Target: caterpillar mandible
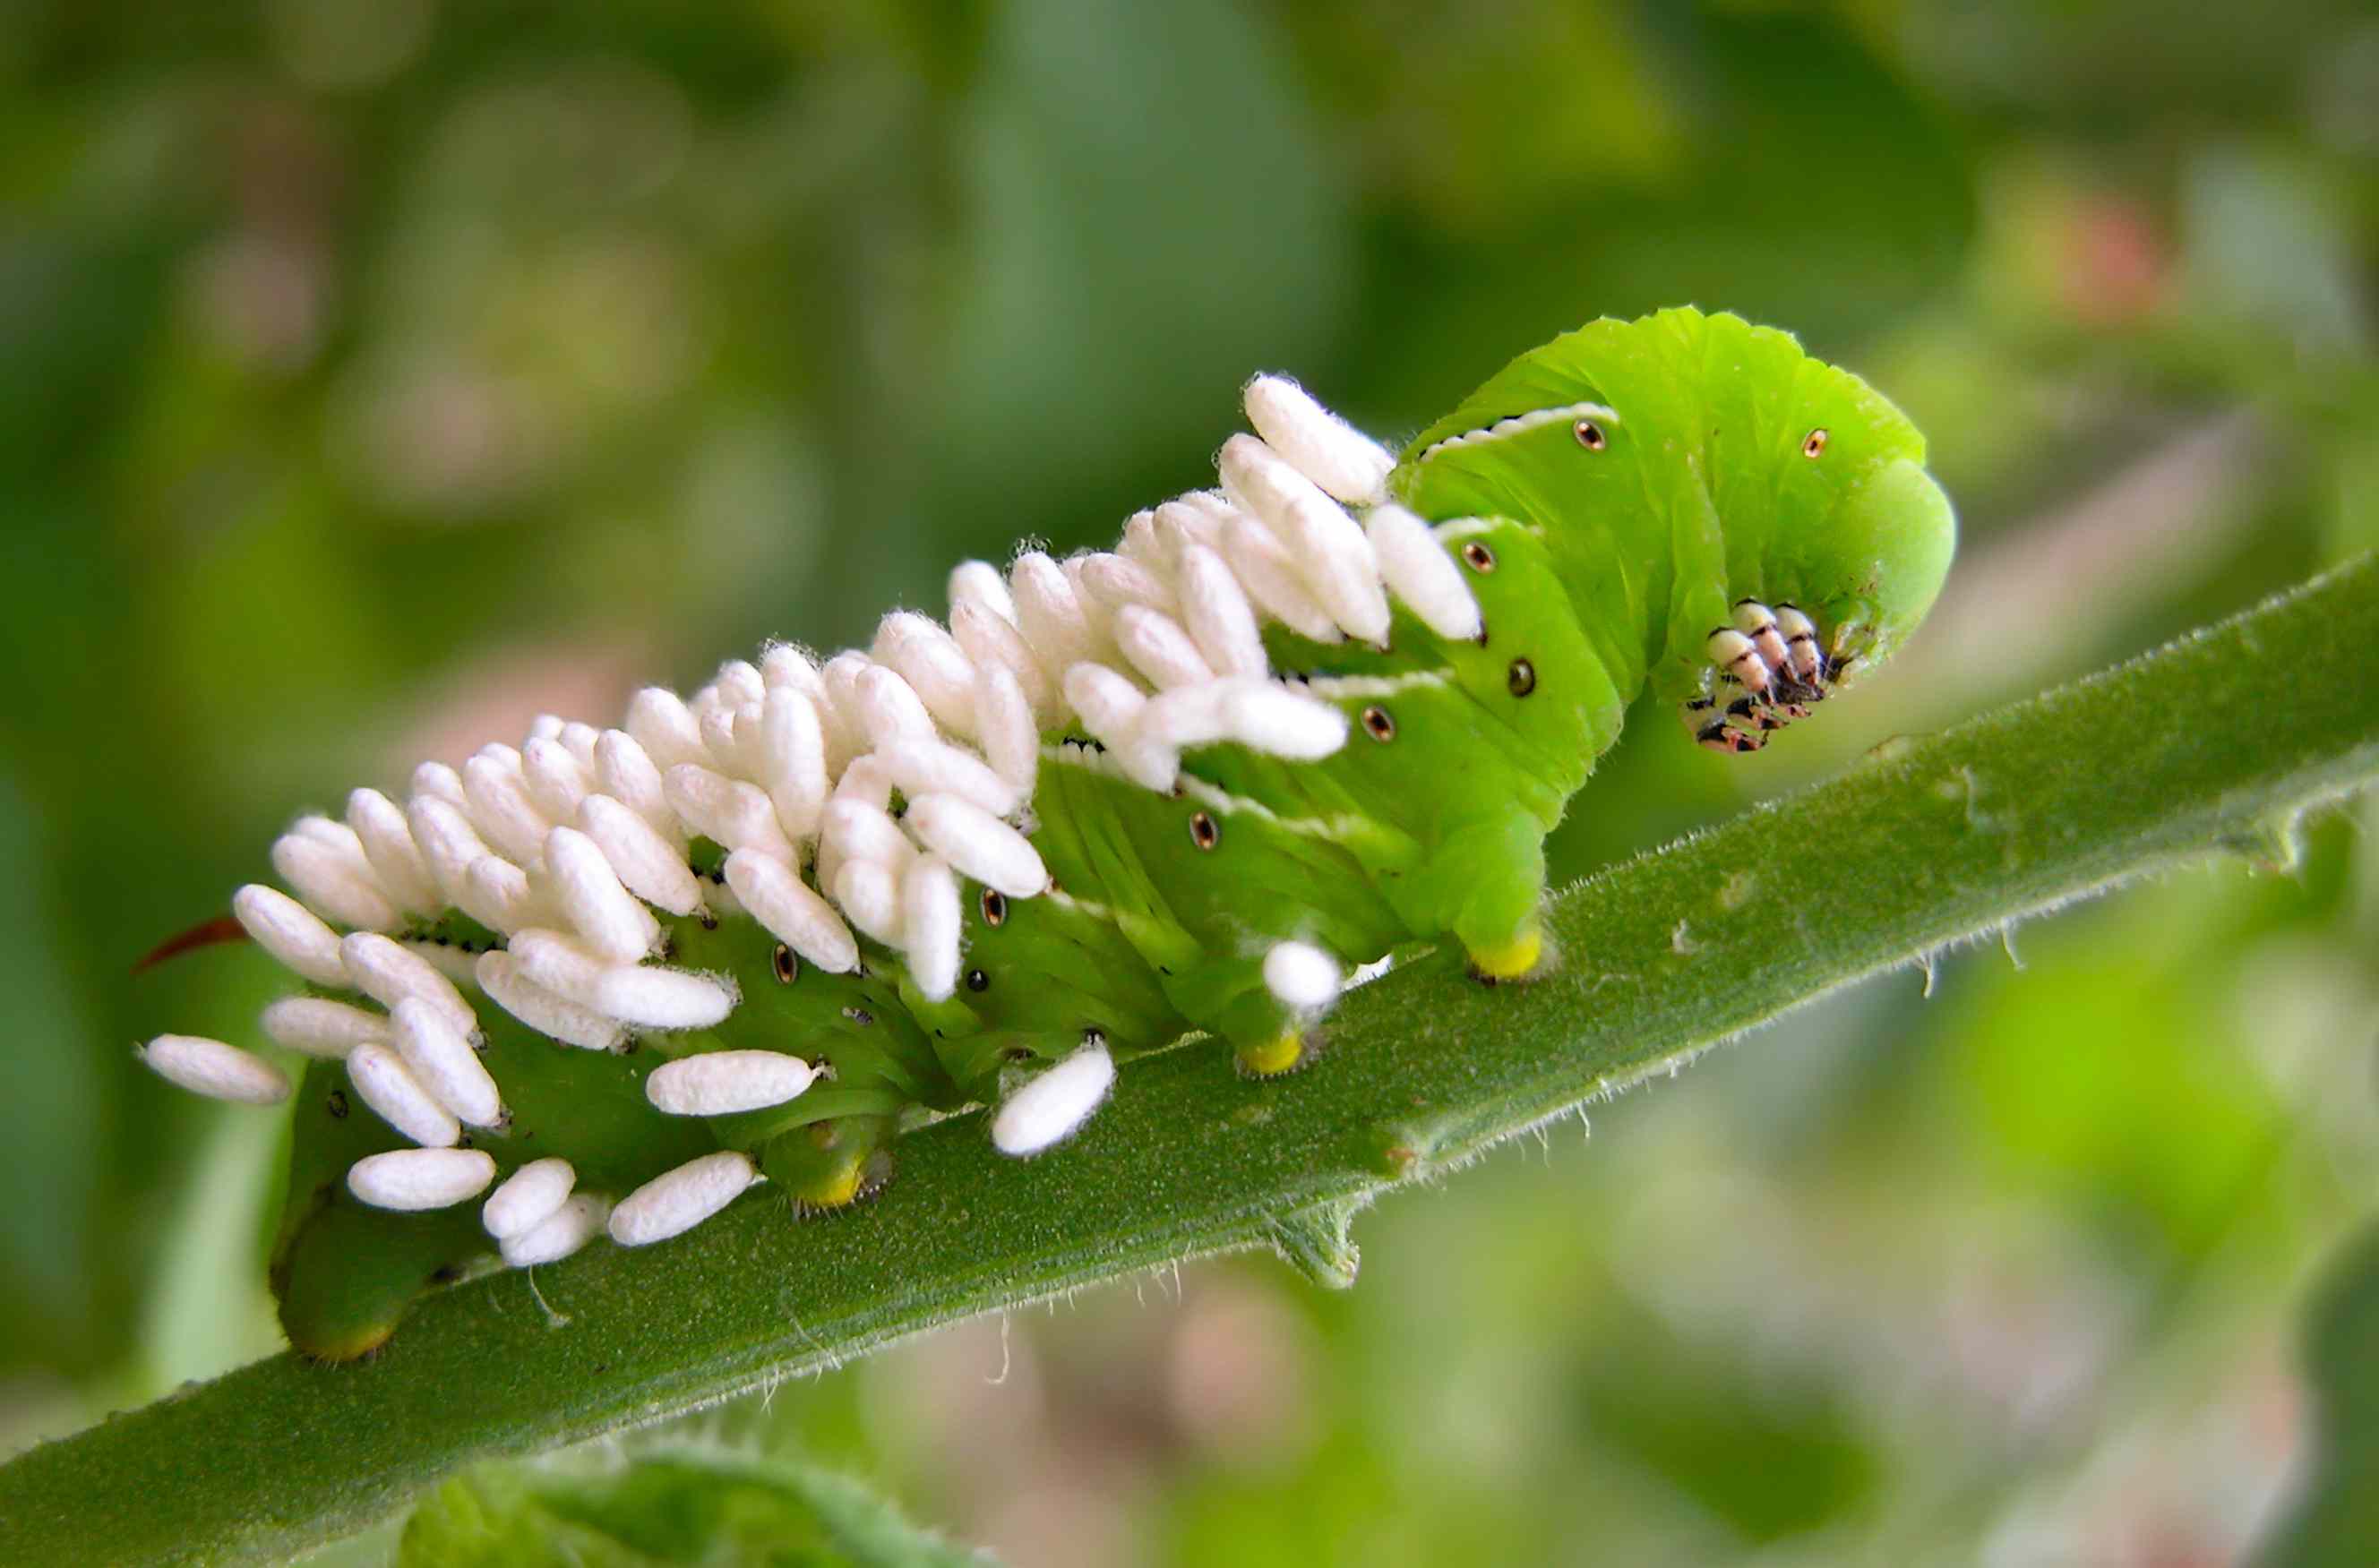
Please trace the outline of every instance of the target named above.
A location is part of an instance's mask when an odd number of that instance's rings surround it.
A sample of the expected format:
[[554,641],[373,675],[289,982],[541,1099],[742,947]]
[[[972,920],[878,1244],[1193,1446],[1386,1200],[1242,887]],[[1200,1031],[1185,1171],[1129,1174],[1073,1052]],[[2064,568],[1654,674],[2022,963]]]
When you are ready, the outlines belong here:
[[[1914,428],[1887,400],[1776,331],[1686,308],[1590,324],[1517,358],[1395,456],[1279,377],[1244,389],[1250,425],[1219,451],[1219,484],[1131,516],[1114,551],[957,568],[947,621],[895,610],[867,650],[816,660],[791,645],[729,665],[689,700],[647,688],[615,730],[542,718],[524,742],[417,769],[405,801],[358,789],[341,820],[307,816],[272,847],[279,889],[242,887],[233,914],[304,985],[264,1009],[261,1034],[308,1060],[272,1280],[292,1344],[327,1361],[378,1349],[418,1294],[490,1250],[515,1267],[559,1260],[598,1237],[646,1246],[693,1227],[763,1180],[807,1209],[848,1205],[883,1180],[902,1116],[990,1104],[989,1136],[1010,1155],[1048,1150],[1096,1112],[1124,1062],[1204,1029],[1257,1075],[1298,1067],[1349,971],[1413,939],[1455,939],[1482,978],[1521,979],[1542,964],[1543,841],[1647,685],[1711,749],[1753,751],[1910,633],[1944,582],[1956,528]],[[163,1034],[140,1049],[152,1068],[202,1094],[269,1104],[291,1092],[279,1067],[220,1039]]]

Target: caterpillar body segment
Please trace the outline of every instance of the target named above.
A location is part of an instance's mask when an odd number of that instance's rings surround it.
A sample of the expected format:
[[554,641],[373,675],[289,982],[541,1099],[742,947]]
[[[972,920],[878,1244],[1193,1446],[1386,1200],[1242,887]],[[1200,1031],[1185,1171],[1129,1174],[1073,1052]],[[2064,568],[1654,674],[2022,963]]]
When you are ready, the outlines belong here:
[[[1914,433],[1885,401],[1775,332],[1686,309],[1585,328],[1518,359],[1395,457],[1276,377],[1248,387],[1250,423],[1219,454],[1219,485],[1136,514],[1114,552],[960,568],[947,626],[915,611],[888,616],[871,649],[817,661],[790,646],[731,664],[691,700],[648,689],[615,730],[543,719],[523,744],[419,769],[404,802],[358,790],[344,822],[306,818],[274,850],[294,894],[243,888],[234,913],[305,986],[266,1013],[266,1032],[308,1056],[273,1280],[293,1344],[334,1361],[376,1350],[420,1291],[497,1253],[516,1266],[552,1261],[604,1232],[624,1246],[665,1241],[763,1182],[806,1210],[845,1206],[881,1185],[902,1118],[996,1103],[989,1136],[1008,1154],[1043,1156],[1129,1084],[1129,1061],[1197,1028],[1221,1036],[1252,1074],[1301,1067],[1347,974],[1413,940],[1457,940],[1482,979],[1522,979],[1542,963],[1543,842],[1648,682],[1712,750],[1751,751],[1904,636],[1938,590],[1955,531]],[[160,1070],[203,1092],[267,1100],[273,1068],[222,1043],[172,1035],[148,1048]]]

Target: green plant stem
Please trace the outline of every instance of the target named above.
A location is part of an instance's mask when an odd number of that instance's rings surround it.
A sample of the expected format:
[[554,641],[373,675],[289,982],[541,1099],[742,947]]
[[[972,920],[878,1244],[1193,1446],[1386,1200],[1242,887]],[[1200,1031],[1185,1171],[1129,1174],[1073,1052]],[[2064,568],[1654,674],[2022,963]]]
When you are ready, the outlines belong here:
[[1346,997],[1319,1066],[1285,1080],[1241,1080],[1223,1050],[1202,1043],[1134,1065],[1109,1107],[1060,1152],[1020,1164],[997,1160],[972,1116],[902,1140],[899,1179],[878,1201],[846,1216],[796,1224],[777,1201],[751,1201],[677,1241],[637,1253],[603,1246],[557,1267],[487,1276],[426,1300],[375,1362],[325,1369],[284,1355],[28,1453],[0,1470],[0,1562],[240,1560],[286,1554],[363,1526],[458,1467],[656,1420],[960,1320],[1214,1252],[1269,1244],[1324,1280],[1352,1277],[1344,1216],[1390,1186],[1439,1174],[1491,1145],[1857,979],[2153,868],[2227,850],[2287,862],[2301,814],[2379,777],[2379,706],[2340,696],[2379,645],[2379,563],[2368,557],[2258,609],[2115,670],[1932,736],[1893,742],[1849,775],[1567,889],[1551,906],[1559,968],[1533,985],[1488,989],[1443,954],[1423,959]]

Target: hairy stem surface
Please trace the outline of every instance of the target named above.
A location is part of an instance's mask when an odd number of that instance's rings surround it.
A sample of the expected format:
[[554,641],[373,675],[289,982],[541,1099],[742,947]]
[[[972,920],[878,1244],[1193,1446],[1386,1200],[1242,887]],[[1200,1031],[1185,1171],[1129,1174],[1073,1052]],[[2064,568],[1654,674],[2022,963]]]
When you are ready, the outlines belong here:
[[1929,737],[1894,742],[1853,773],[1567,889],[1552,905],[1559,970],[1531,986],[1486,989],[1444,954],[1423,959],[1346,997],[1316,1069],[1271,1082],[1238,1079],[1223,1047],[1204,1042],[1134,1065],[1113,1104],[1061,1152],[1020,1164],[995,1157],[973,1116],[901,1140],[900,1177],[879,1201],[836,1218],[793,1224],[779,1202],[754,1200],[678,1240],[638,1253],[603,1246],[556,1267],[486,1276],[427,1300],[372,1363],[320,1369],[284,1355],[25,1454],[0,1470],[0,1562],[184,1562],[273,1558],[357,1529],[461,1466],[658,1419],[932,1328],[1198,1255],[1269,1244],[1318,1278],[1352,1279],[1346,1215],[1391,1186],[1441,1173],[1489,1145],[1864,976],[2152,868],[2227,850],[2287,861],[2300,814],[2379,777],[2379,706],[2339,700],[2337,680],[2379,647],[2379,563],[2367,558],[2262,608],[2119,669]]

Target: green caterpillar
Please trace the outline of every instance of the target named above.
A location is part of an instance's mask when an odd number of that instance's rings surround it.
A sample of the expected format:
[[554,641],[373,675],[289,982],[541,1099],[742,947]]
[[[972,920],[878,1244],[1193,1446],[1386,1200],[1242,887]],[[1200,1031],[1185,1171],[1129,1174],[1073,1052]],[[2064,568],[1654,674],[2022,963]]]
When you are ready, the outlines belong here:
[[[1115,552],[958,568],[948,624],[896,611],[870,650],[817,662],[789,645],[730,666],[689,702],[648,689],[615,731],[543,719],[525,744],[417,770],[406,803],[358,790],[343,822],[308,817],[274,845],[274,867],[297,896],[249,886],[234,901],[238,923],[307,983],[266,1010],[261,1031],[308,1063],[272,1279],[292,1343],[331,1361],[376,1350],[421,1291],[494,1248],[516,1267],[557,1260],[598,1236],[646,1245],[698,1224],[762,1178],[805,1208],[849,1204],[883,1178],[901,1117],[991,1103],[994,1142],[1020,1156],[1057,1143],[1097,1109],[1119,1064],[1200,1028],[1225,1038],[1252,1074],[1298,1067],[1349,971],[1416,938],[1454,938],[1484,978],[1522,979],[1542,963],[1543,842],[1648,681],[1708,747],[1750,751],[1903,639],[1937,596],[1954,549],[1954,519],[1905,417],[1855,378],[1736,318],[1675,308],[1635,322],[1598,321],[1519,357],[1395,457],[1275,377],[1246,389],[1252,434],[1221,449],[1220,486],[1134,515]],[[290,1090],[279,1068],[220,1040],[163,1034],[142,1050],[165,1077],[217,1097],[272,1102]]]

